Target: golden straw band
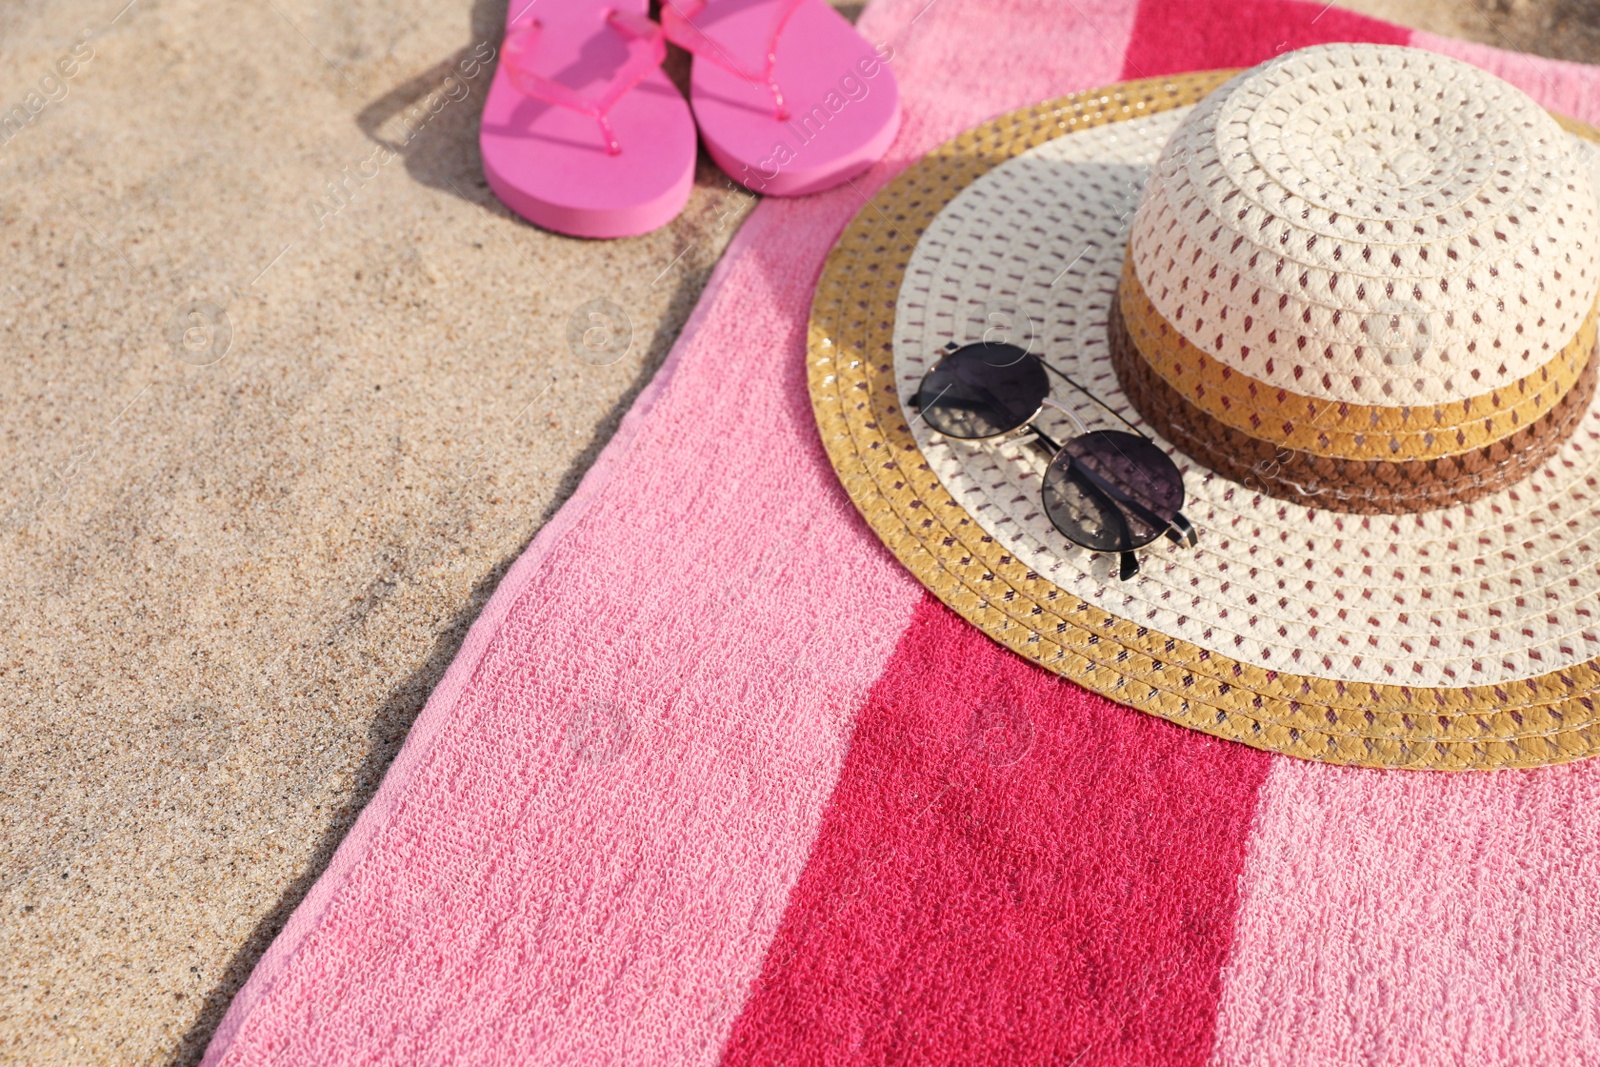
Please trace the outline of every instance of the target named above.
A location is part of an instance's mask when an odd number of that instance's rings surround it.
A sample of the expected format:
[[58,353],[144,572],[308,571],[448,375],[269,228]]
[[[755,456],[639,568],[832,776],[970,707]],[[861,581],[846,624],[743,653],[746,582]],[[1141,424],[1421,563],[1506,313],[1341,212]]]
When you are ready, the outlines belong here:
[[1598,301],[1572,340],[1546,364],[1521,379],[1487,393],[1446,404],[1426,406],[1382,406],[1341,403],[1295,393],[1262,382],[1225,364],[1195,345],[1161,315],[1141,285],[1131,255],[1125,260],[1118,295],[1128,333],[1147,363],[1171,388],[1218,422],[1251,437],[1298,452],[1335,459],[1402,462],[1436,459],[1480,449],[1540,422],[1579,381],[1595,347],[1600,310]]

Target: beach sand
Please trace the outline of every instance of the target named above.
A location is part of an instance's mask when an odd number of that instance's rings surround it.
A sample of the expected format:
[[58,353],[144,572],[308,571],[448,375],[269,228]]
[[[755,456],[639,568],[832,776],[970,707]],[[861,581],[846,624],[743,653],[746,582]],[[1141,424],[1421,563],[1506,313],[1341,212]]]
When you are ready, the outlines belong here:
[[[475,128],[505,7],[315,0],[216,5],[187,0],[27,0],[0,8],[0,109],[23,104],[29,120],[0,136],[0,443],[7,473],[0,495],[0,1062],[33,1064],[194,1063],[227,1004],[368,798],[497,580],[579,480],[671,345],[720,254],[755,201],[703,160],[690,208],[666,230],[631,240],[589,243],[542,232],[509,215],[484,187]],[[1594,4],[1515,2],[1361,0],[1355,9],[1442,32],[1573,59],[1600,60],[1600,21]],[[613,330],[611,347],[572,345],[593,311]],[[739,353],[729,353],[728,388],[739,388]]]

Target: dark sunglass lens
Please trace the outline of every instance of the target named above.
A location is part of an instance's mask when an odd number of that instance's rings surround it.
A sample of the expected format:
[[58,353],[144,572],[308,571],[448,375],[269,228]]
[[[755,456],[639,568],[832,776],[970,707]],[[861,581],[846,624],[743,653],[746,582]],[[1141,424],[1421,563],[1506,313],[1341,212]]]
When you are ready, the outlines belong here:
[[978,343],[966,346],[948,354],[923,378],[916,400],[924,419],[934,430],[954,438],[979,439],[1006,434],[1026,424],[1038,412],[1050,389],[1047,374],[1041,361],[1023,349],[1009,344]]
[[1088,549],[1105,552],[1127,551],[1133,547],[1133,538],[1118,508],[1072,465],[1060,462],[1064,454],[1047,469],[1043,482],[1043,500],[1047,515],[1059,531],[1071,541]]
[[1162,535],[1181,509],[1185,498],[1182,476],[1172,459],[1151,441],[1123,431],[1095,431],[1070,440],[1048,468],[1043,483],[1044,506],[1051,521],[1071,541],[1096,551],[1127,551],[1142,547]]

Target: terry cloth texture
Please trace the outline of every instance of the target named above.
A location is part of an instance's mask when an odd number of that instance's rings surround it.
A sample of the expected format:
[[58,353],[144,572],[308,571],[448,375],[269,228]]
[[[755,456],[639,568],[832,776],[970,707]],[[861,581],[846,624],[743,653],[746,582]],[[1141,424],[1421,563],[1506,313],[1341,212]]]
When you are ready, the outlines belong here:
[[1465,777],[1337,768],[1264,754],[1143,716],[1025,663],[964,625],[897,566],[851,509],[816,439],[805,388],[803,338],[812,288],[832,240],[878,186],[929,148],[996,112],[1122,78],[1256,62],[1284,49],[1338,38],[1424,44],[1491,68],[1554,109],[1600,120],[1596,72],[1441,41],[1316,5],[1262,2],[881,0],[860,21],[868,38],[892,45],[907,116],[894,150],[873,172],[823,196],[763,203],[737,237],[671,357],[577,493],[502,582],[373,801],[232,1006],[207,1055],[208,1064],[927,1063],[1223,1064],[1334,1063],[1588,1063],[1600,1060],[1600,989],[1592,979],[1600,906],[1600,763]]

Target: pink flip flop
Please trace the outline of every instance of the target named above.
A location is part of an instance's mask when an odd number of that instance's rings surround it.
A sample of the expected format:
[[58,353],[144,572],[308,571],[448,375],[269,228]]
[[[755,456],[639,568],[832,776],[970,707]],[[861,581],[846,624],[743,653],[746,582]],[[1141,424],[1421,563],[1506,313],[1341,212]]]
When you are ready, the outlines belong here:
[[480,134],[484,172],[492,191],[513,211],[542,227],[581,237],[608,238],[644,233],[666,224],[680,212],[690,195],[696,158],[695,126],[687,102],[659,69],[666,52],[661,28],[646,17],[648,0],[542,0],[536,8],[527,0],[512,0],[502,57],[486,100]]
[[897,83],[887,61],[840,14],[821,0],[662,0],[661,19],[667,38],[696,55],[691,77],[691,100],[703,141],[715,162],[732,177],[755,192],[781,196],[803,195],[832,187],[868,168],[884,154],[899,128],[900,113]]

